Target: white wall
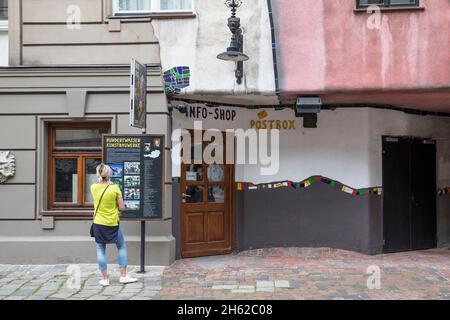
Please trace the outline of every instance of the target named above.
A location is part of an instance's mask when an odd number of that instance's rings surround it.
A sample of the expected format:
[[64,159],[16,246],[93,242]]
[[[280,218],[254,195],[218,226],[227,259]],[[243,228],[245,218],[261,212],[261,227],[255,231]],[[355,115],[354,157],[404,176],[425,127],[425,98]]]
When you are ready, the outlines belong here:
[[[236,121],[217,121],[209,119],[203,122],[203,129],[214,128],[224,130],[228,128],[236,128],[249,129],[251,120],[258,120],[258,113],[265,110],[269,116],[263,120],[295,120],[296,130],[280,130],[280,162],[278,174],[268,176],[261,176],[259,165],[252,165],[238,166],[236,172],[236,180],[257,183],[270,182],[284,180],[300,181],[314,175],[322,175],[359,188],[372,186],[369,182],[369,161],[368,136],[369,132],[368,119],[368,109],[347,109],[336,111],[324,111],[319,115],[318,129],[303,129],[302,120],[294,117],[293,109],[286,109],[279,111],[272,109],[261,109],[227,108],[222,108],[236,111]],[[195,119],[187,118],[185,114],[180,114],[176,109],[173,119],[173,128],[193,128],[193,123]],[[179,169],[174,165],[173,172],[174,176],[179,176]]]
[[[230,11],[224,4],[224,0],[194,0],[195,18],[175,19],[154,19],[152,23],[161,48],[161,60],[164,71],[176,66],[189,66],[192,74],[190,87],[183,91],[184,94],[191,94],[209,95],[219,93],[226,95],[259,93],[270,94],[275,98],[275,87],[271,32],[268,12],[267,1],[255,0],[246,0],[238,10],[238,15],[241,19],[241,23],[245,36],[245,47],[244,52],[250,56],[250,60],[245,63],[245,77],[241,86],[237,84],[234,75],[235,63],[222,61],[215,57],[230,45],[231,33],[227,25],[227,20],[230,15]],[[276,103],[276,99],[272,99],[271,103]]]
[[[318,115],[318,129],[303,129],[302,119],[296,119],[296,131],[280,131],[280,164],[278,173],[271,176],[261,176],[260,166],[256,165],[237,166],[236,175],[236,181],[260,183],[288,180],[296,182],[314,175],[321,175],[338,181],[355,188],[360,188],[382,186],[382,135],[407,135],[437,139],[438,177],[438,187],[450,186],[450,118],[427,116],[428,117],[409,115],[398,111],[363,108],[349,108],[334,111],[324,110]],[[293,110],[289,109],[278,111],[271,109],[252,109],[220,107],[220,109],[236,111],[236,117],[235,121],[219,121],[212,118],[214,114],[214,108],[204,108],[213,112],[207,119],[203,119],[203,129],[216,128],[223,131],[228,128],[235,128],[250,129],[250,120],[257,120],[259,111],[267,111],[268,117],[264,120],[290,120],[295,119]],[[173,119],[173,128],[193,128],[194,118],[188,118],[175,109]],[[180,173],[179,167],[173,166],[173,176],[178,177]]]

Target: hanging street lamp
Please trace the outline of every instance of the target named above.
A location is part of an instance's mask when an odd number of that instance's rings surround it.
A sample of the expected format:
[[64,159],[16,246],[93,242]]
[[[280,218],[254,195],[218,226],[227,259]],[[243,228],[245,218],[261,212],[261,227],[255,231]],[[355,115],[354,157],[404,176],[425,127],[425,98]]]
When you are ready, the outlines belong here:
[[249,57],[243,53],[243,45],[244,37],[242,33],[242,29],[240,27],[240,18],[236,17],[236,13],[237,9],[242,5],[242,0],[226,0],[225,5],[231,9],[231,17],[228,18],[228,26],[232,34],[230,45],[225,52],[222,53],[217,56],[218,59],[226,61],[232,61],[236,62],[237,66],[235,73],[236,81],[239,85],[242,83],[243,73],[243,62],[249,60]]

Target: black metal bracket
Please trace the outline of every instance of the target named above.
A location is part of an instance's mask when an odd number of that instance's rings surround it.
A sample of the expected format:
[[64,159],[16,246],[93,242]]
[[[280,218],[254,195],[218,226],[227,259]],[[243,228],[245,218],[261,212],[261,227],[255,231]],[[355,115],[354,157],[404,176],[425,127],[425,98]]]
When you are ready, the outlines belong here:
[[[235,72],[236,82],[239,84],[241,84],[244,73],[244,62],[242,61],[238,61],[236,64],[236,68]],[[243,53],[243,47],[244,37],[242,33],[242,30],[239,28],[236,35],[237,36],[238,50],[239,52]]]

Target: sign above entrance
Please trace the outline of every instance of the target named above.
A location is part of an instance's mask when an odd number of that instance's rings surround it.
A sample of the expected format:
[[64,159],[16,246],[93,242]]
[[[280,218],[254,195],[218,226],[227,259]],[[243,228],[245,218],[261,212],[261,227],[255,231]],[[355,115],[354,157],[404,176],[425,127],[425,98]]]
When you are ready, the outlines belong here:
[[103,135],[103,160],[112,168],[111,181],[120,186],[124,200],[126,211],[122,212],[121,217],[126,219],[139,220],[155,219],[162,218],[163,204],[164,181],[163,177],[164,159],[164,136],[154,135]]
[[292,109],[276,110],[269,108],[264,108],[252,109],[241,107],[217,106],[210,106],[203,104],[189,104],[182,107],[175,108],[174,117],[174,127],[177,128],[193,129],[195,121],[201,121],[204,129],[215,128],[224,131],[228,129],[242,129],[246,130],[250,129],[261,130],[261,129],[272,130],[276,129],[285,132],[295,133],[298,127],[298,118],[293,117]]
[[234,121],[237,115],[237,111],[233,109],[229,108],[212,107],[200,106],[187,106],[185,114],[186,118],[198,120],[205,120],[228,121]]
[[131,67],[131,71],[130,106],[130,125],[133,127],[144,129],[146,128],[146,116],[147,94],[147,67],[136,60],[132,58]]

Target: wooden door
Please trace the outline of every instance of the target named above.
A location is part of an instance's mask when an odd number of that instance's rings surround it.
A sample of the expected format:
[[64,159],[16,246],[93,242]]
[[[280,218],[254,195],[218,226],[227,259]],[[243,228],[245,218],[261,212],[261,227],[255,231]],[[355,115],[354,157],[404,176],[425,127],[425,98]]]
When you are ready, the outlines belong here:
[[[200,158],[194,163],[186,164],[182,163],[181,174],[181,253],[182,257],[193,257],[224,254],[230,253],[232,249],[234,237],[232,201],[234,168],[233,165],[218,164],[207,164]],[[206,142],[199,145],[193,145],[191,155],[193,161],[195,157],[195,149],[200,147],[203,152],[207,146]]]

